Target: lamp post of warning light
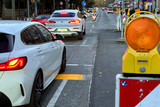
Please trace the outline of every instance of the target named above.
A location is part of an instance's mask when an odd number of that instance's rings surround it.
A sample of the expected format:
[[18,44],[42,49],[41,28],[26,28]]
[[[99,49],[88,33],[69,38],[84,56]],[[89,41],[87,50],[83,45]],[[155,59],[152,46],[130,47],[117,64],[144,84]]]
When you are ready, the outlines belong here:
[[123,36],[123,27],[124,29],[123,22],[123,14],[122,15],[121,13],[122,13],[123,13],[123,8],[123,4],[124,6],[123,0],[121,1],[121,5],[122,9],[121,10],[122,12],[121,12],[120,13],[121,15],[121,39],[125,38]]

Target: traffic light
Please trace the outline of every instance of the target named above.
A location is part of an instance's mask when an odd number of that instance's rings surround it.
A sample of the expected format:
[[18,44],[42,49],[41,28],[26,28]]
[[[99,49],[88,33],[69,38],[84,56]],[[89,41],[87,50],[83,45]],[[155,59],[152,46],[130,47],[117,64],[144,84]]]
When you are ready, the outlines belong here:
[[[160,74],[160,56],[157,50],[160,40],[160,22],[158,18],[153,14],[149,12],[144,11],[140,11],[140,12],[132,14],[128,19],[126,22],[125,27],[125,31],[124,36],[125,34],[125,39],[128,45],[128,48],[123,56],[122,61],[122,71],[124,75],[144,74]],[[147,16],[151,16],[151,18],[144,16],[135,17],[136,14],[142,14],[140,13],[150,14]]]

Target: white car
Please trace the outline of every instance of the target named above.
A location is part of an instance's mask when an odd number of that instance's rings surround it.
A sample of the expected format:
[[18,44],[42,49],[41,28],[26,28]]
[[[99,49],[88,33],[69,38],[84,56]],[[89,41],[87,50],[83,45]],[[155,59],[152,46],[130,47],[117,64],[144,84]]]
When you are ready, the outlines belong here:
[[39,106],[41,101],[42,91],[52,82],[59,72],[63,72],[65,71],[66,63],[66,49],[64,44],[61,40],[64,38],[60,35],[55,35],[55,36],[48,31],[43,25],[37,22],[17,21],[6,21],[2,20],[1,22],[0,20],[0,105],[5,104],[9,104],[12,106],[19,106],[27,104],[29,104],[34,107],[38,107]]
[[108,8],[107,11],[107,13],[112,13],[113,15],[113,9],[112,8]]
[[84,16],[79,12],[81,11],[75,10],[57,10],[53,12],[51,16],[46,23],[46,26],[49,30],[50,31],[54,34],[61,34],[65,37],[66,36],[76,36],[79,37],[77,38],[81,40],[83,39],[83,35],[85,35],[86,26],[85,25],[85,16]]

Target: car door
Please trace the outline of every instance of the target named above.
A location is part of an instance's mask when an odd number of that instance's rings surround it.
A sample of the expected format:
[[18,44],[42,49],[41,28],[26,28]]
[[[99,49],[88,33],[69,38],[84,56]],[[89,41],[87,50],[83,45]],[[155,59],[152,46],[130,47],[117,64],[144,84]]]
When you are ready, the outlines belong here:
[[48,81],[49,83],[49,80],[46,80],[56,71],[58,71],[56,70],[60,67],[61,63],[61,62],[62,46],[60,45],[58,41],[54,41],[54,39],[52,35],[46,28],[41,25],[37,25],[37,27],[41,32],[43,39],[44,37],[46,41],[45,45],[46,43],[47,57],[46,55],[47,59],[46,57],[47,62],[46,62],[48,65],[47,70],[43,70],[45,71],[44,73],[45,81]]
[[34,77],[35,75],[31,75],[34,73],[33,72],[35,73],[34,74],[37,74],[36,73],[40,68],[42,68],[40,69],[47,68],[47,58],[46,60],[47,52],[46,47],[45,40],[41,37],[40,32],[35,25],[33,26],[31,26],[24,30],[21,35],[22,41],[25,45],[26,43],[26,48],[28,48],[29,52],[28,50],[27,54],[29,57],[30,59],[31,57],[31,61],[29,62],[32,69],[33,67],[34,71],[33,71],[28,71],[27,73]]

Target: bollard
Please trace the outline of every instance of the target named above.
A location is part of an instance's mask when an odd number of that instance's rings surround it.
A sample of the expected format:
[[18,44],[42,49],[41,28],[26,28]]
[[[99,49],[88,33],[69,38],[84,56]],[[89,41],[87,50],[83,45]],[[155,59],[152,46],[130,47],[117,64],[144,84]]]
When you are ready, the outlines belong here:
[[125,13],[125,9],[123,9],[123,23],[125,23],[126,18]]

